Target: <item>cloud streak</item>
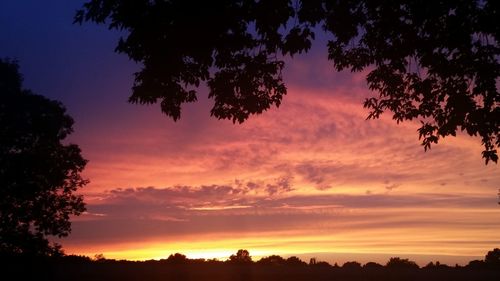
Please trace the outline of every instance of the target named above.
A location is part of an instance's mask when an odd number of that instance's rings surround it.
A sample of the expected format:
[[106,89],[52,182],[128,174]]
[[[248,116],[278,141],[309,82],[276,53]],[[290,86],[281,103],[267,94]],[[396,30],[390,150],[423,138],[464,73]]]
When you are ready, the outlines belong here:
[[[500,229],[494,222],[500,217],[500,213],[493,199],[488,196],[432,193],[397,194],[392,192],[366,195],[340,194],[298,194],[294,191],[270,194],[266,189],[268,184],[237,181],[230,185],[178,186],[162,188],[124,188],[111,190],[103,193],[100,198],[88,206],[89,213],[74,222],[72,236],[64,242],[68,252],[90,253],[99,251],[110,257],[143,258],[155,252],[164,256],[177,251],[194,254],[219,249],[226,249],[230,252],[242,247],[258,253],[273,249],[272,253],[339,252],[360,252],[379,254],[388,253],[441,254],[445,253],[469,255],[500,243],[496,234]],[[149,254],[139,253],[139,249],[149,249]]]
[[[498,229],[497,225],[488,225],[488,222],[500,215],[493,200],[489,197],[427,193],[407,195],[380,194],[364,195],[333,194],[317,195],[295,195],[291,192],[281,193],[269,193],[265,184],[257,188],[251,183],[236,182],[233,186],[227,185],[222,186],[214,185],[194,187],[186,186],[178,186],[166,188],[136,188],[116,189],[104,193],[99,201],[88,206],[89,213],[76,221],[73,234],[70,240],[76,243],[88,242],[115,243],[132,239],[142,240],[163,238],[226,233],[289,232],[299,231],[305,236],[313,233],[357,231],[406,230],[417,229],[424,232],[436,227],[443,229],[452,228],[477,229],[481,226],[485,230]],[[450,216],[460,216],[461,220],[450,220]]]
[[[63,242],[68,251],[83,252],[94,244],[95,251],[108,248],[107,257],[150,257],[161,249],[167,255],[174,251],[198,254],[223,249],[233,251],[243,247],[263,252],[273,249],[273,253],[300,253],[311,251],[385,253],[406,253],[478,255],[500,243],[495,235],[500,230],[496,223],[500,218],[496,202],[496,182],[500,181],[498,166],[483,166],[476,140],[462,136],[447,140],[424,153],[416,136],[417,123],[405,123],[398,126],[388,118],[366,121],[366,113],[361,107],[361,97],[368,94],[355,92],[351,97],[346,87],[338,87],[333,95],[324,90],[294,86],[280,108],[255,117],[241,125],[195,117],[185,123],[150,124],[162,116],[141,116],[147,125],[140,128],[140,138],[127,138],[119,131],[99,140],[99,150],[112,152],[96,156],[88,175],[94,180],[87,193],[89,214],[75,220],[72,237]],[[189,131],[191,124],[195,124],[193,132]]]

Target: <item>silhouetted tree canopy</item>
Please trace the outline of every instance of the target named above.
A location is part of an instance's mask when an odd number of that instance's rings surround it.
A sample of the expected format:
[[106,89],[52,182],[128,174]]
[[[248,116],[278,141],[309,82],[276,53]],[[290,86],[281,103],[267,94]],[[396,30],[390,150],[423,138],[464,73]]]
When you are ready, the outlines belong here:
[[378,269],[383,268],[383,265],[380,264],[375,262],[369,262],[364,265],[363,264],[363,268],[368,269]]
[[182,254],[178,253],[176,253],[174,254],[169,256],[167,260],[169,262],[176,264],[182,264],[187,262],[188,260],[186,256]]
[[269,265],[278,266],[283,265],[287,262],[286,261],[283,257],[276,255],[272,255],[260,259],[257,263],[265,265]]
[[292,256],[286,259],[286,265],[289,266],[306,266],[307,264],[307,263],[303,261],[299,258],[295,256]]
[[485,262],[489,265],[495,267],[500,268],[500,249],[498,248],[496,248],[491,251],[489,251],[485,257]]
[[[302,280],[306,281],[315,280],[361,280],[384,281],[407,280],[442,281],[446,280],[461,281],[500,281],[500,267],[493,267],[480,260],[471,261],[467,266],[456,265],[452,267],[438,262],[429,264],[423,268],[413,267],[384,266],[370,261],[362,267],[355,261],[346,263],[342,268],[337,265],[332,266],[326,262],[318,262],[307,264],[296,257],[291,258],[295,261],[281,265],[282,258],[278,256],[271,256],[258,261],[241,264],[214,260],[194,259],[183,258],[183,254],[173,254],[167,259],[139,261],[105,259],[101,254],[92,259],[84,256],[32,257],[19,256],[7,257],[0,256],[0,262],[2,266],[2,276],[12,276],[14,280],[104,280],[111,281],[146,280],[150,281],[159,280],[211,280],[215,281],[250,280],[266,281],[291,280]],[[173,262],[170,257],[179,257],[181,262]],[[273,261],[279,261],[278,265]]]
[[397,122],[416,119],[422,123],[418,133],[426,150],[443,137],[456,135],[457,131],[480,137],[484,147],[483,156],[484,160],[497,162],[497,149],[500,145],[500,96],[498,90],[499,75],[500,5],[496,0],[377,1],[361,0],[332,1],[322,0],[227,0],[223,1],[155,0],[89,0],[76,15],[75,22],[91,21],[106,24],[111,28],[128,31],[128,35],[120,39],[116,51],[127,54],[131,59],[142,64],[143,68],[137,72],[130,101],[134,103],[149,104],[160,102],[162,112],[176,120],[180,117],[182,103],[197,101],[197,87],[204,81],[208,86],[210,98],[215,102],[210,114],[220,119],[228,119],[241,123],[253,114],[259,114],[273,106],[279,106],[286,91],[281,74],[286,56],[292,56],[309,50],[317,32],[322,31],[328,39],[328,56],[337,71],[348,69],[354,72],[367,71],[368,87],[379,94],[366,100],[364,106],[371,111],[368,118],[378,118],[384,111],[390,111]]
[[236,263],[251,263],[252,261],[252,259],[248,251],[249,250],[241,249],[239,250],[238,250],[236,254],[229,257],[229,262]]
[[356,270],[358,270],[362,268],[361,264],[359,262],[353,261],[347,261],[349,262],[345,262],[342,266],[343,269]]
[[85,210],[82,196],[73,193],[88,182],[79,176],[87,162],[80,154],[78,145],[61,143],[72,131],[73,119],[66,112],[61,103],[53,101],[22,88],[22,79],[16,62],[0,59],[0,253],[36,255],[49,255],[59,253],[60,245],[48,243],[47,236],[65,236],[69,234],[71,225],[69,219],[69,215],[79,215]]
[[485,262],[481,260],[472,260],[467,264],[467,268],[478,270],[479,269],[484,269],[485,267]]
[[402,259],[398,257],[393,257],[387,262],[386,267],[390,268],[399,269],[417,269],[420,267],[413,261],[411,261],[407,259]]

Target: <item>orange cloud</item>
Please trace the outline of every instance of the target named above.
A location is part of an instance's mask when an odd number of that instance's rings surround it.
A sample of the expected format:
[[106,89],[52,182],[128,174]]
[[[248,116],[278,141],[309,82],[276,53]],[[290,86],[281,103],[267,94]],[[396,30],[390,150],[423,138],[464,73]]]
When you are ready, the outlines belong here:
[[362,107],[362,99],[373,94],[364,88],[363,74],[332,73],[325,63],[313,64],[300,62],[285,75],[291,80],[289,92],[280,108],[255,116],[242,125],[207,118],[210,106],[207,100],[184,108],[184,119],[175,124],[159,114],[143,109],[137,109],[137,115],[120,115],[120,120],[112,119],[98,126],[89,134],[76,139],[90,161],[86,174],[92,181],[86,190],[88,213],[75,220],[72,235],[62,243],[70,253],[104,253],[107,257],[139,259],[164,257],[173,252],[182,252],[194,257],[221,257],[244,247],[259,254],[354,253],[381,255],[393,253],[433,255],[477,256],[498,245],[500,211],[497,206],[496,197],[500,175],[497,165],[483,165],[479,140],[464,135],[444,140],[425,153],[419,144],[416,121],[397,125],[388,115],[378,120],[365,120],[368,113]]

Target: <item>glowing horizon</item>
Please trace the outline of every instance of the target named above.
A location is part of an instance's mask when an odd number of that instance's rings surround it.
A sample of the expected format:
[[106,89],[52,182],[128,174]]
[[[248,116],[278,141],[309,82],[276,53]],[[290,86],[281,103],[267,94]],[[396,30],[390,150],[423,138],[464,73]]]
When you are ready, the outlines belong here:
[[[102,253],[108,258],[141,260],[166,258],[170,254],[179,252],[191,258],[226,258],[240,248],[248,249],[255,258],[273,254],[288,256],[322,252],[329,263],[335,261],[336,254],[366,255],[383,264],[388,256],[417,255],[421,264],[435,256],[443,256],[450,263],[466,263],[473,257],[480,257],[500,243],[496,234],[500,229],[495,223],[500,218],[494,186],[498,179],[497,166],[483,165],[477,140],[464,136],[443,140],[425,154],[416,137],[417,123],[396,124],[388,118],[371,121],[364,121],[364,111],[356,99],[346,99],[341,96],[330,96],[325,92],[291,88],[283,107],[255,117],[239,127],[224,122],[207,120],[193,145],[176,135],[190,124],[167,124],[171,133],[163,137],[158,134],[161,125],[152,126],[151,131],[144,130],[143,135],[149,135],[147,147],[183,146],[182,150],[169,149],[164,153],[146,151],[145,155],[126,154],[114,140],[123,138],[111,135],[109,147],[119,150],[119,160],[106,158],[93,166],[91,161],[87,172],[94,181],[88,187],[89,212],[74,221],[74,233],[62,243],[70,253]],[[95,224],[101,234],[89,239],[85,228],[92,229]],[[127,224],[135,228],[144,228],[145,233],[129,232]],[[307,115],[305,120],[293,120],[293,116]],[[148,116],[153,123],[162,116]],[[115,233],[116,237],[105,238],[109,231]],[[113,227],[122,229],[121,233],[111,231]],[[327,120],[335,120],[333,127]],[[338,260],[348,261],[348,256]]]

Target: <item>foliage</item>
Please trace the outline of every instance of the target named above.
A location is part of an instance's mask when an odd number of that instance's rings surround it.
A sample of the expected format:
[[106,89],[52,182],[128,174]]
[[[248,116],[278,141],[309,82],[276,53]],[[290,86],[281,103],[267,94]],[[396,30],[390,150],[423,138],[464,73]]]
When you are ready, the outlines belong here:
[[489,251],[485,257],[485,263],[490,264],[488,265],[494,266],[498,268],[500,268],[500,249],[498,248],[496,248],[491,251]]
[[329,55],[337,69],[349,68],[354,71],[372,68],[367,77],[369,88],[378,92],[380,96],[367,99],[364,106],[372,110],[368,118],[378,118],[382,112],[389,110],[393,112],[393,117],[398,123],[406,120],[419,119],[422,125],[418,131],[425,149],[429,149],[432,143],[437,143],[440,137],[455,136],[459,129],[475,136],[479,135],[484,146],[483,157],[487,164],[490,160],[497,162],[498,157],[495,147],[500,147],[500,97],[497,86],[500,70],[499,58],[500,26],[497,19],[500,9],[497,1],[443,1],[398,1],[396,5],[389,5],[384,1],[351,1],[355,4],[341,12],[350,19],[347,26],[329,45]]
[[258,261],[256,262],[259,264],[265,265],[280,266],[285,264],[286,262],[286,260],[280,256],[276,255],[272,255],[267,257],[262,258]]
[[339,1],[244,0],[206,1],[180,0],[165,1],[89,0],[75,16],[75,22],[93,21],[117,29],[128,31],[128,36],[120,39],[116,51],[127,54],[131,59],[144,65],[136,75],[130,102],[145,104],[160,102],[162,111],[175,120],[180,118],[182,104],[196,101],[200,83],[207,82],[210,96],[215,102],[210,114],[217,118],[243,122],[252,114],[259,114],[273,106],[279,106],[286,92],[281,73],[284,66],[284,58],[309,51],[317,31],[323,31],[328,41],[328,56],[337,70],[349,69],[354,72],[368,71],[367,80],[369,88],[379,94],[366,100],[364,106],[372,111],[367,118],[378,118],[384,111],[391,111],[396,122],[417,119],[422,123],[418,132],[426,151],[441,138],[463,131],[470,135],[480,137],[484,146],[483,157],[487,163],[498,159],[496,148],[500,147],[500,96],[498,92],[500,43],[500,3],[494,0],[382,1],[355,0]]
[[413,261],[411,261],[407,259],[402,259],[398,257],[393,257],[387,262],[386,267],[390,268],[399,269],[417,269],[420,267]]
[[[282,257],[274,255],[255,262],[242,263],[222,262],[212,260],[186,259],[182,263],[172,262],[169,258],[175,256],[182,257],[182,254],[174,254],[167,259],[139,261],[134,261],[107,259],[91,259],[87,257],[79,256],[45,257],[30,257],[22,256],[10,257],[6,259],[0,256],[4,276],[11,276],[19,280],[68,280],[68,276],[73,280],[118,280],[122,281],[133,280],[215,280],[219,281],[240,280],[267,280],[271,281],[282,280],[374,280],[386,281],[399,280],[423,280],[427,281],[440,280],[468,281],[472,280],[495,281],[500,280],[500,267],[487,266],[484,261],[473,261],[464,267],[458,265],[451,267],[437,262],[421,268],[416,267],[412,270],[369,262],[365,266],[361,267],[359,262],[350,262],[342,267],[332,266],[325,262],[319,262],[307,264],[294,256],[295,262],[281,264]],[[279,266],[273,262],[269,263],[261,260],[269,260],[279,261]]]
[[64,107],[60,103],[35,94],[28,90],[22,89],[22,78],[18,71],[18,63],[7,60],[0,60],[0,229],[0,253],[39,255],[52,255],[60,252],[60,246],[56,244],[51,245],[47,239],[48,235],[61,237],[69,235],[71,224],[69,220],[70,215],[79,215],[85,210],[82,196],[73,193],[88,182],[79,176],[87,162],[80,154],[79,146],[72,144],[66,145],[61,143],[72,131],[73,119],[66,114]]
[[476,270],[484,269],[485,267],[485,262],[480,260],[472,260],[467,264],[467,268],[473,269]]
[[375,262],[369,262],[364,265],[363,266],[364,269],[378,269],[383,268],[383,265],[380,264]]
[[345,262],[342,266],[343,269],[356,270],[358,270],[362,268],[361,264],[359,262],[353,261],[347,261],[349,262]]
[[179,264],[186,263],[188,259],[187,258],[185,255],[179,253],[175,253],[175,254],[169,256],[167,260],[167,261],[175,264]]
[[106,260],[105,256],[103,255],[105,254],[100,253],[99,254],[95,254],[93,258],[94,261],[97,261],[102,262]]
[[251,263],[252,261],[252,259],[248,251],[243,249],[239,249],[236,254],[229,257],[229,262],[234,263]]
[[293,266],[298,267],[307,265],[307,263],[303,261],[299,258],[295,256],[292,256],[286,259],[286,265],[291,266]]
[[451,267],[445,264],[442,264],[438,261],[435,262],[437,263],[430,262],[422,268],[429,269],[448,269]]

